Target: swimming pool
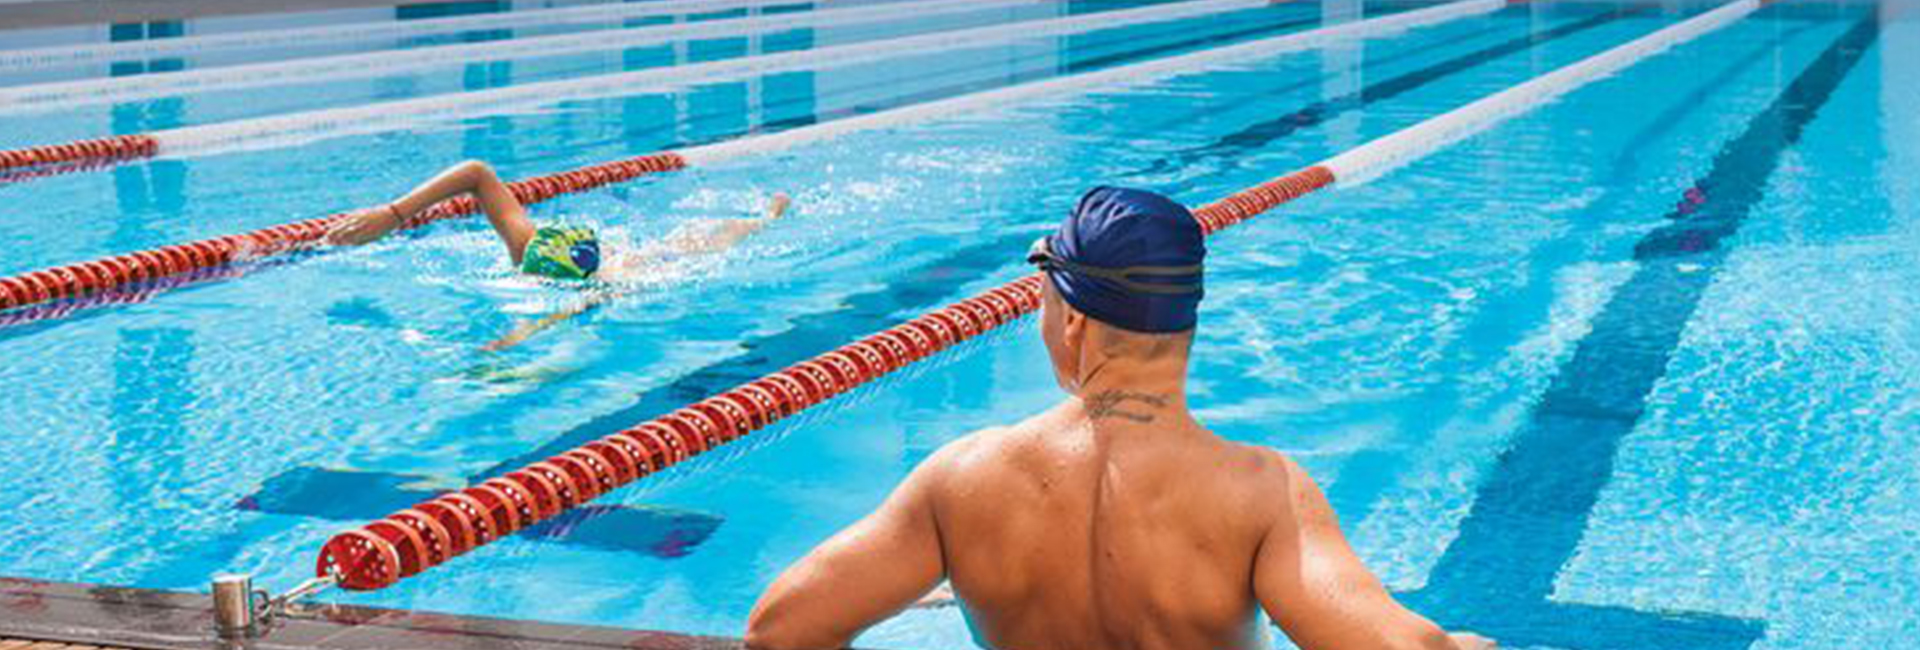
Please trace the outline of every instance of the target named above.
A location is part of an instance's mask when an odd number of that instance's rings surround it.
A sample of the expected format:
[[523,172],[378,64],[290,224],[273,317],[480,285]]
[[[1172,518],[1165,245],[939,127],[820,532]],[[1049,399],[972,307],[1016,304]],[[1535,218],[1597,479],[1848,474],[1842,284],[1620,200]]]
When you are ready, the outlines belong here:
[[[1912,437],[1920,428],[1914,299],[1920,104],[1920,30],[1911,19],[1868,20],[1895,5],[1783,2],[1369,183],[1311,195],[1215,238],[1193,386],[1201,418],[1224,436],[1289,451],[1323,483],[1364,559],[1424,612],[1531,647],[1899,647],[1920,630],[1920,562],[1910,542],[1920,521]],[[633,241],[660,235],[686,219],[739,214],[776,189],[796,195],[795,214],[715,263],[663,270],[647,290],[499,356],[475,348],[575,294],[512,277],[482,223],[448,222],[362,249],[302,256],[230,279],[0,331],[5,474],[32,486],[0,496],[0,574],[195,589],[213,572],[242,569],[280,586],[310,576],[314,552],[335,532],[393,509],[391,494],[483,478],[657,415],[1024,273],[1023,250],[1093,184],[1138,184],[1199,204],[1348,149],[1692,16],[1709,7],[1565,3],[1519,6],[1400,34],[1191,73],[1144,86],[1036,100],[981,113],[866,132],[559,198],[535,214],[594,223]],[[0,275],[266,226],[381,201],[447,163],[481,157],[515,178],[1305,30],[1362,13],[1355,4],[1290,4],[697,85],[683,91],[608,97],[272,147],[157,160],[3,185]],[[1004,330],[598,502],[632,507],[625,539],[508,539],[382,591],[327,598],[433,610],[735,636],[758,590],[809,547],[872,508],[922,457],[966,431],[1019,418],[1057,399],[1030,323]],[[574,57],[456,66],[375,78],[157,98],[0,120],[0,148],[464,92],[1150,5],[1071,2]],[[910,612],[863,637],[864,647],[965,648],[957,612]],[[256,60],[231,51],[149,68],[220,66]],[[1709,251],[1673,264],[1677,240]],[[115,73],[101,66],[64,72],[69,81]],[[330,53],[381,51],[365,42]]]

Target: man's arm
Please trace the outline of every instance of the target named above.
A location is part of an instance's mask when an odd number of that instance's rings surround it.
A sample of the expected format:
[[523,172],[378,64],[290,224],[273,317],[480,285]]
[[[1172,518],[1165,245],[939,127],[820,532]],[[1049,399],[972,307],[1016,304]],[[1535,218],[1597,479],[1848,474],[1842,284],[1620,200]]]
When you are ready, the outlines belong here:
[[1256,558],[1254,585],[1263,609],[1302,650],[1477,650],[1494,648],[1492,642],[1470,635],[1448,635],[1433,623],[1400,605],[1357,557],[1341,532],[1335,514],[1321,491],[1303,469],[1289,460],[1279,458],[1288,495]]
[[936,586],[945,575],[943,553],[931,503],[932,486],[938,482],[944,454],[936,453],[915,470],[877,511],[827,541],[783,573],[763,595],[750,616],[746,645],[757,650],[833,650],[846,647],[861,631],[900,612]]

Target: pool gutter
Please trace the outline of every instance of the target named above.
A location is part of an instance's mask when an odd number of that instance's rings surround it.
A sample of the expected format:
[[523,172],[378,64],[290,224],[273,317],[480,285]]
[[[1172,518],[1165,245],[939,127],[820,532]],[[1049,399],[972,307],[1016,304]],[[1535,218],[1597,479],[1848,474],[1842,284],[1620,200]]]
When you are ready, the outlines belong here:
[[366,650],[502,648],[517,650],[574,650],[620,648],[639,650],[725,650],[745,648],[739,640],[607,627],[569,625],[346,605],[311,604],[297,607],[257,638],[229,641],[218,639],[214,633],[211,597],[205,594],[0,577],[0,639],[16,639],[140,650],[205,650],[211,648]]

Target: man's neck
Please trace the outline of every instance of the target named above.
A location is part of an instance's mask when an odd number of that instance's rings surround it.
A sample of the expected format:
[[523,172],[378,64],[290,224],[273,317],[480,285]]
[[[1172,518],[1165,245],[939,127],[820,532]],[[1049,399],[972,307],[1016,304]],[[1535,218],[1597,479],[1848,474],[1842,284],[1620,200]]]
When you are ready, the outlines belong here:
[[1184,385],[1184,366],[1159,368],[1144,366],[1124,366],[1110,365],[1099,369],[1084,380],[1077,394],[1086,417],[1096,425],[1145,426],[1160,428],[1192,422],[1187,407]]

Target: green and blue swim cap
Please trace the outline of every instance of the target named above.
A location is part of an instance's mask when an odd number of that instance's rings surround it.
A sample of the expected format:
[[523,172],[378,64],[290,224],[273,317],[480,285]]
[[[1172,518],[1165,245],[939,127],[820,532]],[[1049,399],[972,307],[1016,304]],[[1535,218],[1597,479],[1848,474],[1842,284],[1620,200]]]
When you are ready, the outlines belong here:
[[600,248],[597,233],[590,228],[574,226],[539,227],[523,251],[521,269],[525,273],[558,279],[586,279],[597,271],[600,265]]

